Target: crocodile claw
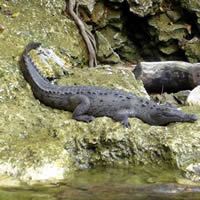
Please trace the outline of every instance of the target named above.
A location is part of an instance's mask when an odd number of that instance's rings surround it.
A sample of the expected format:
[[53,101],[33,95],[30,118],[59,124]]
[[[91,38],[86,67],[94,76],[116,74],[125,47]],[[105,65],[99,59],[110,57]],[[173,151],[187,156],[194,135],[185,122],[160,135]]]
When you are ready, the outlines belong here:
[[128,120],[124,121],[123,121],[120,123],[124,126],[123,127],[127,128],[131,128],[131,126]]

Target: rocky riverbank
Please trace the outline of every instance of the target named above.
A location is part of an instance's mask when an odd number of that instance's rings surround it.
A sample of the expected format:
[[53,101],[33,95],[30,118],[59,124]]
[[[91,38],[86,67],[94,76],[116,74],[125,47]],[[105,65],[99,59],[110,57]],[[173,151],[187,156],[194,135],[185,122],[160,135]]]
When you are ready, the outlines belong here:
[[[122,65],[120,61],[127,61],[133,63],[140,59],[155,60],[165,60],[173,58],[199,62],[198,39],[190,38],[183,44],[192,47],[184,50],[179,46],[182,39],[189,35],[187,27],[183,26],[186,22],[184,18],[180,18],[183,24],[167,22],[170,26],[169,33],[157,27],[156,19],[166,19],[165,6],[159,1],[150,1],[142,7],[142,3],[133,4],[136,1],[111,1],[107,5],[92,0],[94,7],[80,6],[82,18],[89,23],[93,19],[92,28],[96,29],[98,48],[98,58],[103,63],[119,63],[115,66],[102,65],[94,69],[87,69],[88,58],[84,43],[74,22],[67,16],[62,13],[65,7],[63,0],[52,2],[45,0],[34,2],[23,0],[17,1],[3,1],[0,5],[0,22],[3,27],[0,32],[0,83],[0,143],[0,170],[2,175],[8,175],[27,182],[32,181],[57,180],[68,177],[74,170],[100,166],[112,166],[127,167],[135,165],[145,165],[149,164],[158,166],[164,164],[180,169],[187,178],[198,182],[200,178],[199,170],[200,164],[200,148],[199,121],[193,124],[187,123],[172,124],[166,127],[150,126],[135,118],[130,120],[132,129],[124,129],[120,124],[105,117],[95,119],[93,123],[86,124],[71,119],[71,113],[50,108],[43,105],[33,97],[30,87],[24,79],[20,70],[18,62],[21,54],[27,43],[31,41],[40,41],[47,47],[53,49],[64,61],[67,72],[59,71],[56,65],[53,72],[58,79],[57,84],[73,84],[98,85],[118,88],[133,92],[139,95],[147,95],[140,81],[136,81],[131,71],[131,65]],[[192,36],[197,37],[197,28],[199,21],[198,2],[197,0],[195,9],[183,1],[180,8],[196,17],[198,22],[192,21],[195,28],[191,30]],[[186,107],[180,109],[199,115],[199,107]],[[174,50],[166,54],[163,46]],[[136,23],[130,24],[130,18]],[[146,34],[150,36],[144,41]],[[163,39],[163,32],[167,33]],[[177,32],[177,36],[171,31]],[[144,31],[145,26],[148,31]],[[191,44],[195,46],[194,50]],[[156,53],[151,49],[155,49]]]

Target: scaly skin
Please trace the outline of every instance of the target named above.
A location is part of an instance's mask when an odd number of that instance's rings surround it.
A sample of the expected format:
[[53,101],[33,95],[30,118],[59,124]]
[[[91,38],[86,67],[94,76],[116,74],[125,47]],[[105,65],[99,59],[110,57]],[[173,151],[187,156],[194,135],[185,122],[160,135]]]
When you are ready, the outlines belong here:
[[130,125],[128,121],[128,117],[136,117],[147,123],[151,125],[165,125],[172,122],[193,122],[197,120],[196,116],[192,114],[187,114],[181,111],[176,108],[166,105],[159,105],[156,103],[145,98],[139,97],[131,93],[126,92],[122,90],[114,89],[110,89],[101,87],[91,86],[60,86],[50,83],[47,79],[42,76],[33,62],[31,58],[28,54],[32,49],[36,49],[41,45],[38,43],[30,43],[25,49],[21,59],[21,64],[23,73],[25,78],[31,86],[34,96],[38,99],[44,104],[53,108],[65,110],[73,112],[72,118],[79,121],[90,122],[96,117],[106,116],[111,118],[122,123],[125,127],[129,127]]

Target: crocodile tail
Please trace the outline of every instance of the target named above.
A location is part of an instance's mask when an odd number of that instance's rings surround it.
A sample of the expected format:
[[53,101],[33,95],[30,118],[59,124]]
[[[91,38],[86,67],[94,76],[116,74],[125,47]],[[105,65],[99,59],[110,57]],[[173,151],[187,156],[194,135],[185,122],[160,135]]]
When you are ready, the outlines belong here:
[[25,78],[28,77],[26,68],[27,68],[26,64],[25,63],[25,59],[28,55],[29,52],[33,49],[37,49],[41,44],[42,43],[32,42],[28,44],[25,48],[23,52],[19,61],[20,69],[21,67],[22,73],[23,73]]
[[28,44],[25,49],[23,53],[23,56],[27,55],[32,49],[37,49],[40,45],[41,47],[41,43],[37,42],[32,42]]

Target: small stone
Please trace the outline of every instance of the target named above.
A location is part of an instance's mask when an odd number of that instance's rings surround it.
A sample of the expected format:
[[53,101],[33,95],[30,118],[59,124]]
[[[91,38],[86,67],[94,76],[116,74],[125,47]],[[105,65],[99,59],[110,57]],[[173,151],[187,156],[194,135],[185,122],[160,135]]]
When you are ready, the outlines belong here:
[[2,33],[5,29],[5,28],[1,23],[0,25],[0,33]]
[[190,105],[196,105],[200,106],[200,86],[198,86],[192,90],[189,95],[187,99],[187,103]]

